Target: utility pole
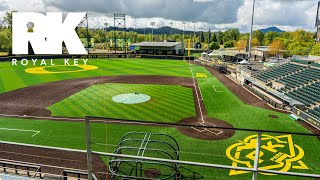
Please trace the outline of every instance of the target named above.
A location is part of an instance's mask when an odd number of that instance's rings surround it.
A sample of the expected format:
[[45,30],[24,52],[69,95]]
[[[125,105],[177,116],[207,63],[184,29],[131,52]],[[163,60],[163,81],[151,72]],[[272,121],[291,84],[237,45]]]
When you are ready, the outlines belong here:
[[210,49],[210,42],[211,30],[209,28],[208,35],[208,49],[207,47],[209,53]]
[[200,32],[199,33],[199,42],[201,45],[201,41],[202,29],[204,28],[200,27],[199,28]]
[[196,24],[197,22],[196,21],[192,21],[192,22],[194,25],[194,38],[193,42],[195,45],[196,32],[195,34],[196,28]]
[[183,43],[185,39],[185,26],[186,22],[183,22]]
[[108,26],[108,23],[104,23],[106,36],[106,48],[108,51],[108,28],[107,30]]
[[248,54],[249,62],[251,61],[251,48],[252,42],[253,28],[254,18],[255,4],[255,0],[253,0],[252,15],[251,26],[250,35],[249,46],[249,50]]
[[318,3],[317,13],[315,27],[317,28],[316,35],[316,39],[315,39],[317,44],[318,43],[320,42],[320,0]]
[[173,40],[172,37],[173,29],[172,28],[173,22],[170,22],[171,27],[170,34],[170,39]]
[[155,22],[150,22],[150,24],[152,27],[152,43],[154,41],[153,36],[153,34]]

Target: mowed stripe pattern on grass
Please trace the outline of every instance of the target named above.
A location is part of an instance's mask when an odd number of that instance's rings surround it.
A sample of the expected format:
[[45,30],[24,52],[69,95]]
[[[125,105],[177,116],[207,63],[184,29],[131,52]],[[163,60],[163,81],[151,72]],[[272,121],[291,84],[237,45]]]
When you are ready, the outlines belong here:
[[[180,86],[168,85],[158,85],[136,84],[127,84],[109,83],[111,84],[94,85],[59,102],[47,108],[52,112],[53,116],[79,117],[83,117],[87,115],[111,118],[118,118],[132,120],[145,120],[161,122],[176,122],[184,118],[192,117],[196,116],[193,94],[192,89]],[[144,103],[131,105],[118,103],[112,101],[112,97],[116,95],[129,93],[133,93],[135,92],[143,93],[151,96],[151,100]]]
[[[184,61],[166,60],[138,59],[89,59],[87,63],[89,65],[97,66],[98,69],[89,71],[55,74],[34,74],[26,73],[24,69],[36,67],[41,66],[37,63],[34,67],[31,60],[27,66],[17,65],[19,66],[12,66],[10,62],[1,62],[0,65],[0,93],[8,92],[13,90],[30,86],[44,83],[57,81],[70,79],[103,76],[133,75],[161,75],[172,76],[191,77],[190,69],[188,64]],[[48,69],[54,71],[65,70],[65,67],[54,66]],[[63,65],[65,60],[58,59],[53,61],[55,65]],[[46,64],[50,65],[49,60]]]

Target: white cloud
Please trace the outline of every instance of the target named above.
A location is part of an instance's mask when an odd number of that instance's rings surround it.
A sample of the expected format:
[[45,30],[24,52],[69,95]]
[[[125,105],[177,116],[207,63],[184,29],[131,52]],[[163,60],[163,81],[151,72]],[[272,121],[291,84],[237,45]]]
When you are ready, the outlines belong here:
[[[106,0],[79,0],[75,1],[67,0],[0,0],[0,17],[6,11],[14,10],[39,12],[58,11],[70,12],[71,11],[82,11],[89,12],[89,21],[90,27],[103,27],[106,21],[109,25],[113,25],[113,12],[126,13],[127,17],[127,27],[150,27],[150,21],[156,21],[156,27],[166,26],[170,26],[169,22],[173,22],[173,27],[183,29],[183,22],[187,22],[186,27],[187,30],[193,30],[193,26],[192,21],[197,21],[196,30],[203,26],[203,29],[222,30],[229,28],[238,28],[242,31],[249,31],[251,20],[252,0]],[[255,14],[254,29],[258,29],[272,26],[276,26],[284,30],[293,30],[297,28],[301,28],[314,31],[314,26],[317,4],[317,0],[256,0],[256,7]]]

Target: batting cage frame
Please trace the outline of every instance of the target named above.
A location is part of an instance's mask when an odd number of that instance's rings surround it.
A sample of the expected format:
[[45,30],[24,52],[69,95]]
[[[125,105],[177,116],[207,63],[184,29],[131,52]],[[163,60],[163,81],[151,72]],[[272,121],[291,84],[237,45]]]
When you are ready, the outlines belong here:
[[[155,157],[155,156],[175,160],[179,160],[179,147],[178,143],[172,136],[165,134],[142,132],[129,132],[122,137],[119,144],[114,152],[116,154],[126,154],[135,155],[141,157],[147,156],[148,157]],[[116,177],[141,179],[148,170],[144,167],[150,165],[154,168],[149,171],[150,177],[152,177],[152,173],[158,173],[151,170],[163,169],[165,167],[169,169],[166,172],[170,173],[165,175],[162,174],[161,177],[157,177],[157,179],[176,179],[180,178],[179,167],[179,163],[170,163],[154,162],[146,160],[138,160],[123,158],[115,157],[111,157],[109,163],[109,167],[110,179],[114,179]],[[129,170],[126,172],[123,170]]]

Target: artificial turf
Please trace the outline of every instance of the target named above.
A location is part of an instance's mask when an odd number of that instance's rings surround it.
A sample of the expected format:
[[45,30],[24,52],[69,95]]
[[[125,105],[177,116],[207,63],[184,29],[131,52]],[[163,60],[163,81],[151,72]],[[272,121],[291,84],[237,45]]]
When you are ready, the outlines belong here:
[[56,67],[52,66],[54,67],[46,67],[45,70],[48,71],[53,72],[57,72],[70,71],[81,70],[83,69],[77,66],[60,66]]
[[[183,61],[167,60],[134,59],[131,59],[92,59],[88,60],[87,65],[91,65],[99,67],[95,70],[79,72],[69,73],[47,74],[34,74],[26,73],[24,69],[40,66],[39,64],[33,65],[31,60],[27,66],[23,66],[18,64],[17,66],[12,66],[11,62],[0,62],[0,94],[6,92],[25,87],[44,83],[69,79],[102,76],[134,75],[159,75],[174,76],[191,77],[190,69],[188,64]],[[44,68],[47,70],[55,72],[59,70],[66,71],[66,68],[73,70],[76,70],[74,66],[68,67],[59,66],[55,67]],[[65,60],[59,59],[54,61],[54,65],[63,65]],[[51,61],[46,61],[49,66]]]
[[[208,116],[227,121],[235,127],[242,128],[298,132],[311,133],[296,122],[292,121],[287,115],[281,113],[251,106],[244,103],[206,70],[202,67],[194,65],[192,66],[194,73],[205,73],[208,78],[197,78],[202,93]],[[165,133],[174,137],[178,142],[180,146],[181,160],[208,163],[231,165],[232,161],[226,157],[226,150],[229,146],[242,140],[246,137],[256,133],[237,131],[233,137],[225,140],[211,141],[195,139],[184,135],[174,128],[155,127],[109,124],[98,124],[92,123],[91,128],[92,133],[93,151],[112,152],[119,141],[124,134],[131,131]],[[190,69],[188,64],[182,61],[119,60],[112,60],[110,61],[100,61],[94,62],[101,69],[84,73],[84,72],[53,75],[27,75],[23,72],[11,72],[12,77],[7,74],[0,74],[2,79],[7,79],[0,87],[0,92],[3,92],[31,85],[58,80],[94,76],[98,76],[97,73],[112,75],[141,74],[172,75],[191,77]],[[41,132],[32,138],[32,133],[28,132],[12,131],[0,130],[0,140],[7,141],[79,149],[85,149],[85,128],[84,123],[74,122],[60,122],[45,120],[31,120],[8,118],[0,118],[0,128],[23,129],[38,131]],[[302,160],[309,169],[305,170],[291,169],[290,171],[319,174],[320,172],[319,156],[320,146],[319,140],[314,137],[300,136],[292,135],[293,142],[304,150],[304,156]],[[229,176],[229,171],[227,170],[193,167],[186,167],[201,174],[207,179],[248,179],[252,177],[252,173],[233,176]],[[293,177],[262,175],[260,173],[259,178],[264,179],[302,179]],[[58,115],[66,112],[61,112],[63,107],[59,103],[48,108]],[[99,86],[105,87],[109,85],[97,85],[90,88],[79,93],[83,100],[83,94],[92,92]],[[147,120],[154,120],[158,121],[158,117],[152,116],[149,113],[142,116]],[[75,98],[71,96],[60,103],[65,101],[73,105]],[[119,91],[124,91],[123,84],[108,84],[111,86],[119,86]],[[267,116],[271,114],[277,115],[280,119],[273,119]],[[171,64],[182,67],[162,68]],[[150,91],[153,88],[147,87],[140,87],[141,89]],[[271,163],[268,159],[264,159],[266,164]],[[144,68],[148,66],[153,66],[153,68]],[[135,88],[141,85],[134,85]],[[17,82],[15,86],[12,82]],[[218,92],[213,89],[213,85],[215,88]],[[53,110],[58,107],[59,110]],[[107,68],[102,70],[101,67]],[[73,96],[77,97],[78,93]]]
[[[73,95],[47,108],[52,112],[52,116],[75,117],[96,116],[100,117],[124,119],[129,120],[145,120],[159,122],[176,122],[182,119],[196,116],[192,89],[186,87],[171,85],[161,85],[139,84],[127,84],[107,83],[109,84],[96,85],[92,86]],[[111,97],[121,94],[132,93],[137,92],[149,95],[152,99],[147,102],[139,104],[130,104],[132,105],[118,103],[113,101]]]

